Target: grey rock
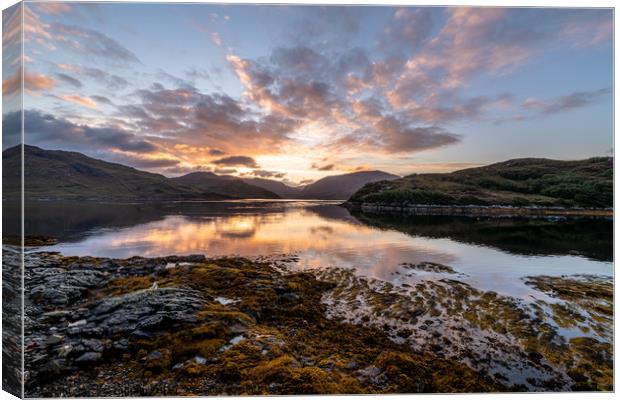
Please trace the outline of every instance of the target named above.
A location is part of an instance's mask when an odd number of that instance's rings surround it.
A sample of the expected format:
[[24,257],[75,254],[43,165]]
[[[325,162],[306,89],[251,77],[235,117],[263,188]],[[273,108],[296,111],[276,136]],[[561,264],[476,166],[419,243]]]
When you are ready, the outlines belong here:
[[75,360],[76,363],[81,364],[89,364],[99,362],[102,358],[102,354],[98,352],[86,352]]

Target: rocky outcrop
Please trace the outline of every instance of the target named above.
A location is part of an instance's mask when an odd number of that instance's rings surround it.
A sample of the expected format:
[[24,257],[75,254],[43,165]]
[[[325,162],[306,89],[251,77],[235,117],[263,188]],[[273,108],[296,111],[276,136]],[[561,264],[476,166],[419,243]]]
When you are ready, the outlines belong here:
[[175,257],[150,261],[138,257],[121,263],[110,260],[87,258],[77,259],[65,258],[53,253],[25,254],[24,258],[26,291],[25,344],[26,349],[25,366],[27,383],[37,383],[52,379],[62,374],[104,361],[110,355],[127,351],[131,339],[148,338],[168,330],[196,323],[196,312],[200,310],[204,301],[200,292],[185,288],[148,288],[116,296],[107,296],[99,299],[97,295],[110,281],[129,276],[156,276],[166,269],[167,261],[186,262],[190,260],[204,260],[204,257],[191,256],[183,258]]
[[260,257],[254,260],[239,258],[206,259],[201,256],[155,258],[133,258],[122,260],[86,257],[64,257],[56,253],[30,252],[25,255],[26,303],[25,321],[26,395],[30,397],[78,397],[245,394],[377,393],[480,391],[501,391],[504,386],[456,361],[437,358],[432,354],[413,353],[409,347],[394,342],[384,331],[344,323],[329,318],[321,297],[335,285],[317,280],[313,274],[285,271],[286,260]]

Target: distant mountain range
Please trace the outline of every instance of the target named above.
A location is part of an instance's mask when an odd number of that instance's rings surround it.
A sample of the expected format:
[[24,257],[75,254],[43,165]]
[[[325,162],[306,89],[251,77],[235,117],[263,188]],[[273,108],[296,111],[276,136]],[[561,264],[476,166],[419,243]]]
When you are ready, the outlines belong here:
[[226,197],[243,198],[251,198],[272,199],[282,197],[277,194],[260,186],[250,184],[239,178],[231,176],[222,176],[209,172],[194,172],[175,178],[169,178],[170,181],[193,190],[198,190],[204,193],[212,193]]
[[347,174],[330,176],[320,179],[313,183],[298,187],[291,187],[280,182],[266,179],[254,178],[243,179],[246,182],[264,188],[273,192],[284,198],[318,199],[345,200],[366,184],[386,180],[392,180],[400,178],[399,176],[380,171],[362,171]]
[[[340,199],[344,200],[367,183],[375,182],[385,179],[395,179],[400,177],[379,171],[366,171],[327,177],[305,186],[292,187],[278,181],[259,178],[241,178],[205,172],[195,172],[180,177],[170,178],[119,164],[95,159],[76,152],[53,150],[45,150],[34,146],[24,145],[25,181],[26,199],[133,201],[194,200],[215,200],[257,198],[270,199],[285,198]],[[17,146],[3,151],[3,194],[5,198],[18,197],[20,192],[21,147]]]

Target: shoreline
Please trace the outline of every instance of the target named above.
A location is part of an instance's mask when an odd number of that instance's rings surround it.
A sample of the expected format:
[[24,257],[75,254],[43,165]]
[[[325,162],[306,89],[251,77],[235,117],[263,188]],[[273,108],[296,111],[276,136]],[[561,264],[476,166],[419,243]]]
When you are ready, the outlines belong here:
[[[423,262],[406,266],[408,273],[416,274],[431,271],[442,274],[442,279],[401,286],[355,274],[353,270],[334,268],[298,272],[285,267],[295,256],[243,258],[239,257],[207,258],[203,255],[144,258],[67,257],[58,253],[32,252],[25,254],[27,394],[33,397],[171,395],[357,393],[369,394],[431,392],[435,393],[525,391],[613,390],[609,380],[611,369],[608,316],[593,315],[586,320],[573,320],[575,311],[587,316],[593,309],[608,312],[610,287],[607,279],[532,277],[526,283],[547,294],[561,288],[559,304],[539,302],[528,306],[512,298],[480,290],[460,281],[450,266]],[[564,339],[552,325],[579,330],[589,326],[593,333]],[[14,248],[4,245],[3,260],[9,266]],[[569,370],[565,370],[568,361],[577,363]],[[130,377],[132,387],[122,387]],[[553,321],[542,321],[549,312]]]
[[420,215],[455,216],[505,218],[517,217],[532,218],[580,218],[613,219],[613,209],[597,209],[552,207],[527,207],[505,206],[496,205],[492,206],[466,205],[441,205],[419,204],[381,203],[360,203],[347,201],[341,205],[351,211],[360,211],[364,213],[375,214]]

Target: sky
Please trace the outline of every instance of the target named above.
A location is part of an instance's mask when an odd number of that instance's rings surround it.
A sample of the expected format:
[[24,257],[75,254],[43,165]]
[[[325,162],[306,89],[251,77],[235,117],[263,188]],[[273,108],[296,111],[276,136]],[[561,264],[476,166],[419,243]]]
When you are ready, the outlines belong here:
[[[114,3],[24,3],[24,54],[19,43],[19,12],[3,12],[3,123],[5,132],[19,132],[20,114],[17,110],[23,62],[25,143],[45,148],[77,151],[98,158],[174,177],[196,171],[276,179],[292,185],[306,183],[325,176],[364,170],[381,170],[401,175],[428,172],[444,172],[521,157],[572,159],[613,155],[613,18],[612,9],[238,5]],[[5,138],[4,149],[12,143]]]

